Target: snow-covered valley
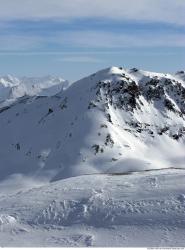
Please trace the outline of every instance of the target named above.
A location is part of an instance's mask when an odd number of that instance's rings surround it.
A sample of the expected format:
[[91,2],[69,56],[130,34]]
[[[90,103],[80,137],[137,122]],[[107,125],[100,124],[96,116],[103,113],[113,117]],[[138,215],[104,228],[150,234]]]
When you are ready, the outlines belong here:
[[[21,84],[12,79],[12,83],[21,87],[21,91],[16,92],[12,102],[9,95],[0,94],[3,101],[0,111],[0,246],[146,246],[183,246],[185,242],[184,234],[185,192],[185,91],[184,72],[180,71],[174,75],[149,72],[136,69],[128,69],[112,67],[100,71],[70,85],[67,81],[50,78],[48,85],[42,80],[35,93],[24,78],[27,94],[20,94],[23,88]],[[7,79],[1,80],[4,87],[7,83]]]

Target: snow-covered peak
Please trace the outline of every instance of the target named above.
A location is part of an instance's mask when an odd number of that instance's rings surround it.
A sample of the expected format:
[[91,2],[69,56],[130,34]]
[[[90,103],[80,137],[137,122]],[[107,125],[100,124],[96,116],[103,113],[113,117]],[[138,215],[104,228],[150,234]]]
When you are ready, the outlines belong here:
[[11,87],[16,86],[20,84],[20,80],[17,78],[10,75],[6,75],[8,76],[4,76],[0,77],[0,86],[3,87]]
[[[27,93],[40,96],[18,98],[13,104],[0,109],[0,241],[2,246],[23,246],[28,244],[50,246],[112,246],[132,246],[138,244],[152,246],[167,246],[184,245],[185,187],[184,183],[185,155],[185,94],[184,79],[172,75],[139,70],[135,68],[129,70],[119,67],[112,67],[100,71],[74,83],[67,88],[65,84],[61,83],[65,90],[51,97],[51,88],[55,87],[62,80],[49,77],[36,79],[32,78],[23,78],[21,83],[10,88],[12,96],[17,97]],[[5,78],[3,85],[7,84],[9,78]]]
[[184,167],[185,157],[185,89],[182,81],[169,74],[156,73],[134,69],[127,69],[120,67],[111,67],[97,72],[74,83],[58,95],[52,97],[23,99],[19,101],[9,109],[0,110],[0,137],[4,138],[0,145],[0,155],[5,156],[0,159],[0,170],[1,176],[16,173],[25,173],[31,175],[49,176],[48,179],[55,180],[78,175],[96,173],[115,173],[174,167],[180,168]]
[[23,96],[51,96],[56,94],[62,91],[68,87],[69,83],[60,77],[44,76],[46,77],[22,77],[18,78],[8,75],[6,76],[0,77],[0,103],[1,101],[0,107],[8,105]]

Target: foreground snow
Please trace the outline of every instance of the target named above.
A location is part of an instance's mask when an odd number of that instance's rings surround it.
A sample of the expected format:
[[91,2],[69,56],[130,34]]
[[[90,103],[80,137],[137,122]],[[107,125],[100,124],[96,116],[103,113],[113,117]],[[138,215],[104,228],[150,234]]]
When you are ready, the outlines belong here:
[[119,175],[107,175],[101,174],[80,176],[58,181],[39,187],[30,189],[26,191],[21,191],[15,194],[1,195],[0,200],[0,246],[64,246],[142,246],[146,247],[157,246],[185,246],[184,232],[185,226],[185,170],[157,170],[153,171]]

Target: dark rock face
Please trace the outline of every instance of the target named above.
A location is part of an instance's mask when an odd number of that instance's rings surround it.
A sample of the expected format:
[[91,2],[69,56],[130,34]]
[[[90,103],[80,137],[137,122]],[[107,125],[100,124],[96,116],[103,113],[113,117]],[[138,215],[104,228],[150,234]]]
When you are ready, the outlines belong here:
[[157,100],[163,97],[164,95],[164,89],[160,86],[149,85],[145,93],[147,100],[152,101]]
[[[185,89],[180,82],[166,78],[163,79],[151,78],[145,83],[140,83],[138,84],[127,76],[122,76],[123,79],[119,81],[114,83],[110,82],[98,82],[96,87],[97,91],[96,90],[97,101],[99,102],[104,99],[108,102],[107,103],[117,108],[123,109],[127,111],[134,111],[134,109],[141,109],[142,102],[139,97],[142,96],[149,102],[153,102],[154,103],[161,100],[163,104],[163,108],[166,108],[171,111],[177,113],[181,116],[185,114]],[[173,102],[170,100],[172,98]]]
[[165,99],[164,102],[164,104],[167,109],[175,112],[174,104],[168,99]]
[[97,91],[96,93],[97,97],[97,101],[104,99],[111,105],[113,105],[115,109],[116,108],[124,109],[130,111],[134,111],[132,110],[138,107],[137,100],[139,98],[140,92],[139,86],[133,81],[129,82],[124,80],[122,80],[113,84],[110,82],[104,83],[106,82],[99,82],[97,85]]
[[[116,110],[124,111],[128,112],[132,115],[137,110],[142,111],[144,106],[143,101],[144,100],[158,109],[167,116],[168,112],[174,113],[177,117],[181,117],[185,120],[185,89],[180,81],[175,80],[165,77],[157,77],[159,76],[151,77],[146,77],[137,82],[130,76],[125,73],[120,74],[120,80],[113,80],[99,81],[96,85],[95,89],[96,95],[95,99],[89,104],[88,109],[96,108],[99,105],[103,105],[103,109],[108,122],[113,123],[109,109],[111,107]],[[129,132],[137,134],[148,133],[152,137],[165,134],[176,140],[180,139],[181,137],[185,136],[185,132],[183,127],[177,129],[176,133],[170,131],[170,124],[162,127],[153,126],[153,124],[148,124],[148,126],[139,122],[132,123],[134,124],[129,124]],[[131,69],[135,73],[139,71],[136,69]],[[130,128],[133,128],[132,132]]]

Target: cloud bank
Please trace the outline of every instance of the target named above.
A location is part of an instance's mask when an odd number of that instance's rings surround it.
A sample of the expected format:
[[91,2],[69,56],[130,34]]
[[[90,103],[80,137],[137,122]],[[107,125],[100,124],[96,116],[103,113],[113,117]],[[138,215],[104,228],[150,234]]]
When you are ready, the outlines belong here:
[[[114,32],[107,32],[94,30],[90,31],[79,31],[70,31],[62,32],[46,38],[47,37],[42,36],[21,34],[22,35],[0,35],[0,52],[19,51],[27,51],[31,50],[33,51],[38,50],[43,47],[54,48],[62,49],[63,47],[80,49],[114,49],[131,48],[170,47],[178,47],[185,48],[185,35],[183,34],[154,32],[146,33],[142,33],[135,34],[133,33],[121,34]],[[82,61],[87,60],[87,58],[81,58]]]
[[6,20],[25,19],[30,20],[53,19],[60,19],[65,21],[69,21],[73,19],[80,18],[102,18],[120,20],[127,20],[151,22],[161,22],[178,25],[185,25],[185,20],[184,16],[185,10],[185,1],[183,0],[137,0],[67,0],[2,0],[0,8],[0,20]]

